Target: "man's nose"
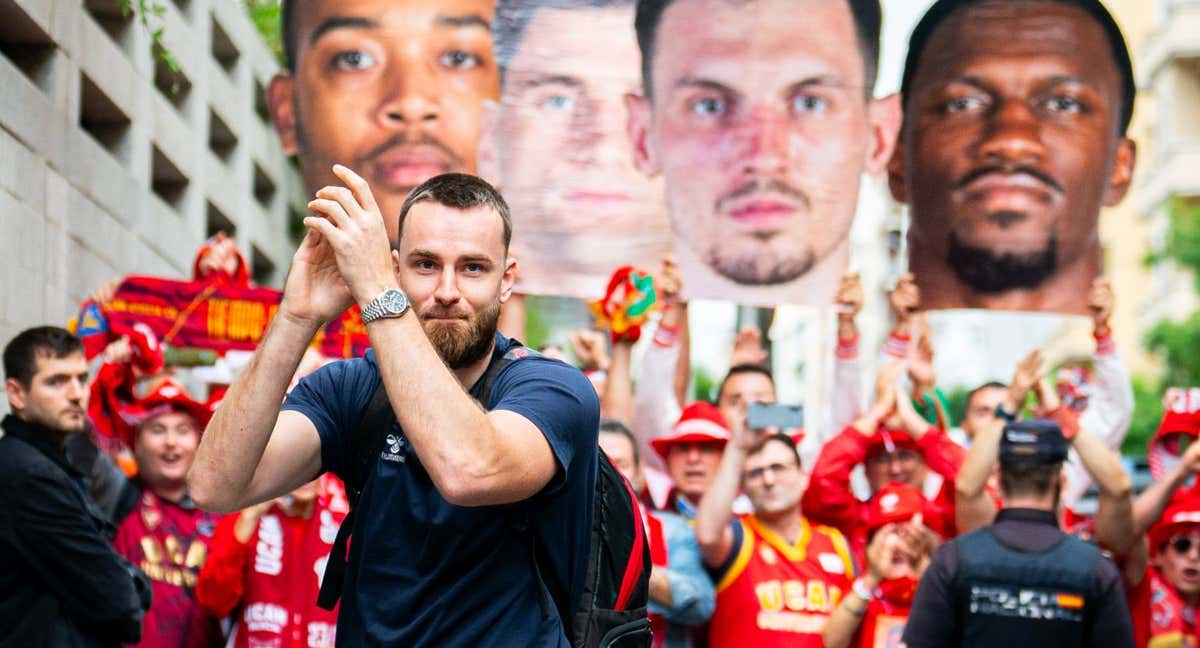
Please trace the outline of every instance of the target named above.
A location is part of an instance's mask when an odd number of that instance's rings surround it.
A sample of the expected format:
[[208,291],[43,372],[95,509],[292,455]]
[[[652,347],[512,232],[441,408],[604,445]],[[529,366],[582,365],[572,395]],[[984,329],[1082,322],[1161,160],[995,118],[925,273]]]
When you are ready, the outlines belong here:
[[443,270],[439,278],[437,287],[434,294],[435,299],[442,305],[452,305],[458,302],[461,298],[461,294],[458,288],[456,270],[452,264],[448,264]]
[[755,106],[746,114],[738,128],[741,171],[751,175],[776,175],[786,171],[788,158],[788,145],[790,134],[787,119],[768,106]]
[[433,64],[415,53],[406,53],[387,64],[383,82],[380,87],[384,88],[379,107],[379,119],[384,125],[393,126],[402,125],[412,127],[424,122],[436,121],[440,113],[438,98],[440,91],[440,81],[438,73]]
[[1029,165],[1043,162],[1048,152],[1041,137],[1041,123],[1037,115],[1024,101],[1010,100],[1002,103],[996,111],[989,117],[979,149],[980,156],[986,160],[1007,165]]

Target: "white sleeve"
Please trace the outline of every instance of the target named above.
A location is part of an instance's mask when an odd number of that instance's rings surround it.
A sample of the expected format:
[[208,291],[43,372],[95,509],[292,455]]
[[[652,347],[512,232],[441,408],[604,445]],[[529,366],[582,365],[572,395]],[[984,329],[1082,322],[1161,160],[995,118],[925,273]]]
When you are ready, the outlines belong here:
[[[1130,375],[1110,339],[1098,341],[1098,348],[1093,358],[1095,369],[1094,391],[1088,399],[1087,407],[1080,416],[1080,428],[1100,439],[1109,448],[1118,451],[1125,439],[1131,420],[1134,399]],[[1084,468],[1076,452],[1072,448],[1064,468],[1067,476],[1067,487],[1064,493],[1064,502],[1070,507],[1081,497],[1093,483],[1091,476]]]
[[675,372],[681,349],[678,343],[667,346],[661,345],[656,339],[647,347],[635,379],[634,412],[633,431],[638,440],[643,463],[649,467],[662,468],[662,462],[649,444],[651,439],[666,436],[681,413],[681,406],[677,401],[674,388]]
[[831,400],[831,415],[830,428],[824,438],[829,439],[861,416],[863,411],[862,394],[861,363],[858,353],[857,341],[848,344],[839,341],[835,351]]

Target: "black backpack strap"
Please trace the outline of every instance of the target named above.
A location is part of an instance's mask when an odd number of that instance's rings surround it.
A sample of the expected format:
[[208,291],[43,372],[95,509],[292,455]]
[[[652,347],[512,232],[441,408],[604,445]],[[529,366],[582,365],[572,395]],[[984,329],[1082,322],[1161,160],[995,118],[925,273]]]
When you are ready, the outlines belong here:
[[379,457],[394,417],[384,384],[381,380],[371,398],[358,427],[354,429],[349,440],[343,481],[350,509],[340,526],[329,555],[319,591],[317,604],[324,609],[332,611],[340,596],[343,588],[348,559],[347,550],[358,502],[372,469]]

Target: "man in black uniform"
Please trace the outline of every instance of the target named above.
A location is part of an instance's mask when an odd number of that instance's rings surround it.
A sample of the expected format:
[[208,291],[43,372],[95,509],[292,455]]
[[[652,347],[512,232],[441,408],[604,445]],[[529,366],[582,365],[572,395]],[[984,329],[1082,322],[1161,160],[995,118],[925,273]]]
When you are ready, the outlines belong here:
[[4,348],[5,387],[12,413],[0,423],[5,435],[0,440],[0,647],[114,646],[140,640],[142,616],[149,603],[149,584],[137,569],[115,553],[111,545],[112,529],[105,515],[88,498],[82,474],[66,460],[65,448],[69,437],[85,429],[88,391],[87,365],[79,339],[59,327],[39,327],[22,332]]
[[1094,546],[1060,531],[1056,514],[1061,486],[1061,469],[1069,447],[1057,423],[1043,419],[1007,423],[999,446],[1002,507],[993,524],[944,545],[936,552],[918,588],[903,639],[910,648],[950,646],[1011,646],[1015,638],[1026,646],[1133,646],[1132,626],[1117,567]]

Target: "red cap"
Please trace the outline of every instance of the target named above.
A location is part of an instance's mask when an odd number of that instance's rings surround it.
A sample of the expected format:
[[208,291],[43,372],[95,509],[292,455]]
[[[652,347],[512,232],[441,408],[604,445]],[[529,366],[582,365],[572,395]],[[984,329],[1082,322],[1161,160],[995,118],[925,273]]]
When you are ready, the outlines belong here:
[[[201,433],[211,417],[212,412],[207,405],[191,398],[182,385],[172,378],[167,378],[157,385],[153,392],[138,401],[135,407],[130,408],[130,414],[134,421],[135,425],[140,425],[160,412],[162,408],[169,407],[181,410],[190,415],[195,421]],[[132,446],[132,438],[127,442]]]
[[869,532],[873,532],[888,524],[908,521],[918,514],[924,515],[926,511],[926,500],[920,489],[908,484],[897,482],[890,482],[873,495],[868,503],[866,514],[866,525]]
[[730,438],[728,426],[723,415],[717,407],[707,402],[697,401],[684,408],[678,421],[673,427],[670,435],[651,440],[651,446],[665,461],[671,446],[678,443],[694,442],[705,443],[718,443],[723,446]]
[[1157,555],[1161,547],[1174,536],[1200,526],[1200,491],[1195,486],[1184,490],[1177,491],[1172,498],[1160,519],[1149,530],[1150,549],[1151,555]]
[[896,430],[880,429],[868,439],[866,457],[870,459],[882,454],[889,454],[901,449],[907,449],[919,452],[919,445],[907,432]]

